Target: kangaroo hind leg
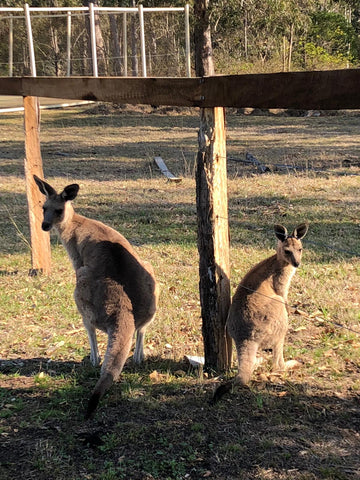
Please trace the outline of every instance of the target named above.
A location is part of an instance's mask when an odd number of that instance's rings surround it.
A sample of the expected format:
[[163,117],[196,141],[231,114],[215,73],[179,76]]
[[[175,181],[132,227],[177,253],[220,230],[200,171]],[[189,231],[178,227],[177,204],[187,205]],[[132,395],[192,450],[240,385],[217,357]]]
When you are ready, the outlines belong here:
[[251,340],[246,340],[239,345],[236,345],[238,356],[238,373],[235,381],[240,384],[245,385],[249,383],[252,374],[255,368],[256,362],[256,357],[259,346],[258,342]]
[[87,412],[85,418],[87,419],[92,417],[97,407],[99,402],[106,392],[119,377],[130,352],[135,328],[131,328],[129,324],[124,328],[118,327],[109,333],[107,349],[101,371],[101,375],[93,391],[89,401]]
[[136,341],[135,348],[133,356],[133,361],[137,364],[139,364],[143,362],[144,358],[144,340],[145,336],[146,326],[142,327],[136,331]]
[[283,353],[284,342],[284,338],[280,338],[273,346],[273,370],[283,370],[285,369],[285,365]]
[[144,352],[144,345],[145,333],[148,325],[154,320],[155,316],[155,314],[154,314],[149,321],[142,325],[136,329],[136,339],[135,348],[133,356],[133,361],[137,364],[138,364],[142,363],[145,357]]
[[74,294],[75,302],[83,320],[83,323],[87,331],[90,347],[90,361],[95,366],[99,365],[101,360],[98,349],[96,333],[96,318],[95,307],[93,303],[93,298],[94,292],[92,287],[94,285],[91,273],[87,267],[82,267],[76,270],[76,286]]
[[90,346],[90,360],[93,366],[97,366],[101,363],[101,358],[99,354],[95,327],[92,324],[88,326],[84,322],[87,332],[89,340]]

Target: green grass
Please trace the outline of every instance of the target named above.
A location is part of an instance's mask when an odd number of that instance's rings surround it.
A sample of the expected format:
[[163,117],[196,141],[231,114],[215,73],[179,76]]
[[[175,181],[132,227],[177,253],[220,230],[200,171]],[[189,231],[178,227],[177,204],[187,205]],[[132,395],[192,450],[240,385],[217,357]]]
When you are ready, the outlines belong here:
[[[247,150],[268,165],[283,163],[310,167],[298,174],[275,172],[261,176],[249,167],[232,161],[228,162],[229,218],[231,238],[231,286],[233,291],[249,267],[274,252],[273,223],[282,223],[289,229],[307,219],[311,225],[304,243],[303,262],[293,281],[288,300],[298,313],[292,313],[284,358],[302,361],[300,368],[281,375],[273,375],[266,360],[257,370],[249,389],[235,390],[213,408],[208,403],[221,378],[213,378],[187,365],[183,355],[203,355],[198,280],[194,168],[198,122],[197,114],[185,110],[173,116],[136,109],[126,113],[108,108],[106,115],[95,109],[88,114],[85,108],[42,112],[41,143],[46,178],[59,188],[76,181],[82,187],[74,206],[79,212],[107,223],[126,235],[141,255],[153,264],[162,291],[156,320],[148,329],[146,344],[147,362],[136,368],[129,359],[120,380],[101,402],[95,421],[84,424],[83,415],[87,400],[100,372],[89,365],[87,337],[72,297],[75,283],[73,269],[59,240],[52,234],[52,275],[30,277],[29,235],[23,169],[23,128],[21,116],[7,114],[0,117],[1,148],[0,229],[0,442],[0,479],[31,478],[51,480],[105,479],[160,480],[213,478],[218,479],[300,480],[358,478],[358,410],[360,350],[359,325],[359,197],[360,187],[358,117],[351,115],[313,118],[276,116],[257,117],[228,114],[228,154],[243,159]],[[161,154],[173,174],[185,177],[180,184],[167,183],[153,165],[152,156]],[[99,332],[99,347],[103,355],[107,339]],[[354,166],[343,166],[342,159],[350,159]]]

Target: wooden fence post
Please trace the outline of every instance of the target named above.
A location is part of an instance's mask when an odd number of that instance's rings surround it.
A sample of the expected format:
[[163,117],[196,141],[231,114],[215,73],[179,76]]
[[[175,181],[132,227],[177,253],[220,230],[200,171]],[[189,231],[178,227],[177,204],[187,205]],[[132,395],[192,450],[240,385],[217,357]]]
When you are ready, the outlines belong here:
[[[198,248],[200,259],[199,267],[200,281],[199,287],[202,318],[202,327],[204,343],[205,367],[206,371],[227,369],[231,366],[232,346],[232,341],[226,332],[225,327],[230,301],[230,274],[227,184],[225,110],[221,107],[200,109],[199,151],[197,156],[196,187],[198,230]],[[197,75],[202,77],[214,75],[215,71],[213,62],[209,10],[209,0],[196,0],[194,4],[194,13],[196,20],[194,32],[195,44],[195,66]]]
[[23,98],[24,104],[25,153],[26,154],[24,164],[30,228],[32,269],[30,270],[30,274],[35,275],[40,271],[46,274],[50,274],[51,262],[50,239],[49,233],[45,232],[41,229],[42,217],[42,205],[44,201],[44,197],[40,192],[34,181],[33,176],[35,174],[43,179],[43,169],[40,148],[39,130],[40,114],[38,97],[27,96]]
[[204,342],[205,370],[224,370],[229,368],[231,364],[232,342],[225,330],[225,326],[230,302],[230,272],[227,183],[226,154],[226,142],[224,112],[222,107],[201,109],[201,115],[199,135],[199,149],[197,157],[196,186],[198,229],[198,247],[200,258],[199,270],[200,278],[200,295],[202,318],[202,326]]

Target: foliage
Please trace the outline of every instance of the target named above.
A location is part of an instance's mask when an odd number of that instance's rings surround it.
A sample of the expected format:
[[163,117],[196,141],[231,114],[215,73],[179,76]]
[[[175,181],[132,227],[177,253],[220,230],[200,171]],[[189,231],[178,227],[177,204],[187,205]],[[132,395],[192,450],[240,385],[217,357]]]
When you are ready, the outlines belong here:
[[[298,1],[294,0],[284,1],[267,0],[263,1],[254,0],[245,2],[236,0],[227,1],[215,0],[212,7],[212,14],[214,29],[213,39],[215,47],[215,55],[222,74],[228,64],[233,71],[227,73],[234,73],[238,70],[263,71],[296,69],[328,68],[343,66],[345,60],[356,65],[360,54],[360,47],[356,33],[358,14],[356,10],[351,10],[349,3],[327,2],[323,4],[310,0]],[[352,13],[353,25],[348,16]],[[229,62],[229,56],[233,61]]]
[[[326,0],[319,2],[312,0],[214,0],[209,3],[214,54],[218,73],[229,73],[322,68],[336,68],[358,65],[360,56],[359,29],[360,10],[356,0]],[[145,23],[148,75],[161,76],[174,76],[185,75],[185,48],[183,15],[177,13],[155,14],[145,14]],[[33,34],[35,42],[38,75],[66,75],[66,12],[63,16],[42,14],[36,17],[33,13]],[[99,75],[124,74],[123,32],[122,15],[110,15],[103,13],[99,16],[103,42],[99,40],[99,56],[104,54],[106,60],[99,68]],[[83,15],[72,15],[72,48],[71,75],[88,75],[92,73],[90,47],[87,20]],[[24,19],[18,14],[14,14],[14,75],[26,75],[30,74]],[[140,61],[139,28],[136,16],[129,15],[127,33],[129,38],[127,54],[129,65],[135,57]],[[7,75],[9,22],[4,13],[0,16],[0,75]],[[52,1],[33,0],[28,2],[32,6],[56,5],[83,6],[82,0]],[[143,0],[144,7],[175,6],[184,6],[185,0]],[[98,2],[99,6],[133,6],[129,0],[103,0]],[[19,0],[7,0],[3,6],[23,6]],[[131,73],[136,75],[136,67],[132,65]],[[135,20],[133,29],[131,19]],[[191,8],[195,1],[190,1]]]

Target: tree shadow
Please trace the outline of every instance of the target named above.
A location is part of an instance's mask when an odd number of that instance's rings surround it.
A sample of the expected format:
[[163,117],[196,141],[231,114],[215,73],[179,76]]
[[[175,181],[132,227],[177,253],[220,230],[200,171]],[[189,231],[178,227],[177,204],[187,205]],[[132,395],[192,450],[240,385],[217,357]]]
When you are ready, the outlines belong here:
[[[4,375],[9,375],[9,386],[0,388],[0,396],[4,409],[0,417],[2,428],[6,430],[0,457],[3,472],[14,478],[22,472],[22,478],[46,478],[51,479],[80,478],[83,474],[91,475],[94,468],[105,473],[107,464],[112,466],[114,478],[156,479],[201,478],[207,475],[217,479],[232,479],[287,478],[303,480],[310,478],[358,478],[360,466],[358,454],[360,425],[359,395],[350,390],[340,397],[324,388],[293,382],[278,384],[254,385],[249,389],[235,390],[215,406],[208,404],[214,389],[214,382],[185,372],[176,379],[177,371],[185,365],[171,360],[152,358],[140,368],[127,364],[125,379],[114,386],[103,400],[94,420],[84,423],[82,416],[89,383],[95,381],[88,372],[87,377],[81,377],[82,364],[72,362],[51,362],[41,359],[18,360]],[[17,388],[14,375],[17,371],[19,385],[23,376],[31,375],[40,365],[72,379],[75,371],[78,376],[72,386],[55,388],[47,383]],[[151,379],[149,374],[155,370],[159,375]]]

